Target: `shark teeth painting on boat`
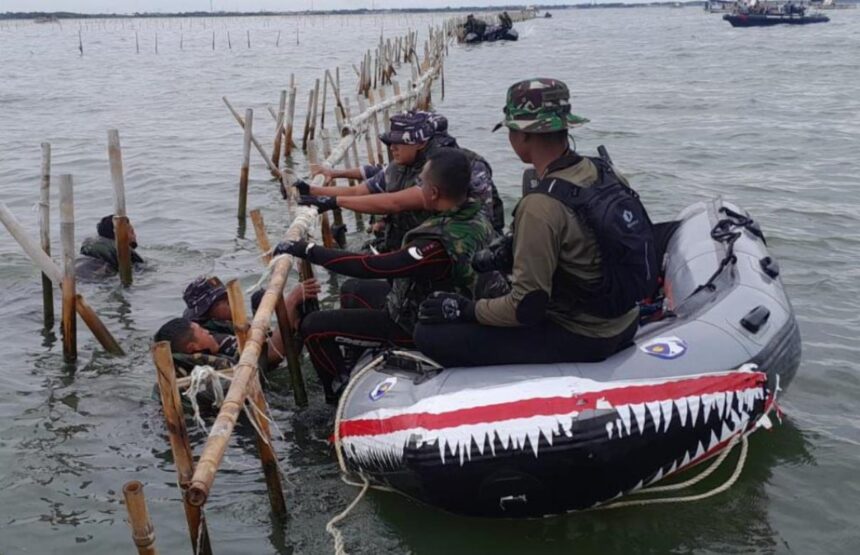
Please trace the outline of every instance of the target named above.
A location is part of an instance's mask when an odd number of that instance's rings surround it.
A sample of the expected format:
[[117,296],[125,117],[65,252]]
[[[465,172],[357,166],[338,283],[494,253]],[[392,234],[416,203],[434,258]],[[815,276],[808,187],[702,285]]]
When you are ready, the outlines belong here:
[[747,431],[756,402],[762,407],[766,396],[766,376],[749,364],[738,369],[722,373],[660,379],[619,381],[608,383],[578,377],[546,378],[510,386],[505,385],[427,397],[403,408],[382,408],[342,420],[339,431],[346,458],[357,469],[396,468],[402,465],[407,451],[432,448],[441,464],[463,466],[476,461],[522,453],[537,458],[561,439],[576,440],[588,424],[597,422],[606,442],[618,442],[629,438],[686,434],[682,453],[664,465],[650,470],[641,480],[652,483],[714,454],[726,446],[731,438]]

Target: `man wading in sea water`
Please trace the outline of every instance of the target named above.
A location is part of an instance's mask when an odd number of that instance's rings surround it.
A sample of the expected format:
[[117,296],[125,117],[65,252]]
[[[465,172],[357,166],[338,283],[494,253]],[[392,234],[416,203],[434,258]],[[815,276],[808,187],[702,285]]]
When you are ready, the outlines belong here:
[[[112,214],[102,218],[97,225],[97,236],[88,238],[83,241],[80,250],[81,257],[77,258],[75,264],[75,274],[78,279],[87,280],[97,280],[117,274],[119,265],[117,253],[113,219]],[[145,262],[136,251],[137,246],[136,235],[133,227],[129,223],[128,234],[132,266],[139,269]]]
[[453,148],[439,148],[429,155],[419,179],[424,208],[429,212],[429,218],[403,236],[401,249],[383,254],[363,254],[327,248],[303,241],[287,241],[278,245],[274,254],[289,254],[323,266],[330,271],[358,278],[389,278],[392,284],[383,306],[377,309],[357,308],[313,312],[303,319],[299,330],[323,384],[327,402],[336,402],[336,390],[347,378],[350,369],[342,348],[349,349],[388,346],[411,346],[413,329],[417,318],[419,305],[432,290],[443,290],[455,292],[469,299],[475,290],[478,276],[469,263],[473,254],[487,245],[494,235],[493,227],[482,212],[478,201],[468,196],[471,167],[468,157],[461,151]]
[[445,366],[460,366],[587,361],[600,361],[629,344],[637,328],[639,311],[636,303],[655,290],[658,267],[651,224],[637,196],[611,166],[607,156],[600,158],[583,157],[570,148],[567,129],[589,121],[572,114],[567,85],[555,79],[532,79],[517,83],[508,90],[504,121],[495,127],[508,126],[510,145],[521,160],[534,168],[524,173],[523,198],[515,209],[512,238],[475,262],[484,269],[488,266],[506,270],[512,274],[512,291],[503,297],[475,301],[454,293],[436,293],[421,305],[415,339],[418,349]]

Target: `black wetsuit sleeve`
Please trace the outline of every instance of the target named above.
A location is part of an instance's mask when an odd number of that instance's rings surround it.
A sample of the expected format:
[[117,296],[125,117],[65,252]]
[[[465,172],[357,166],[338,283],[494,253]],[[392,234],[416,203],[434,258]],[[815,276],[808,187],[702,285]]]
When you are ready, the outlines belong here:
[[393,252],[380,254],[366,254],[315,246],[308,252],[308,261],[324,267],[330,271],[356,278],[401,278],[405,277],[439,279],[444,278],[450,274],[453,263],[444,248],[439,242],[430,240],[420,240],[411,243],[402,249]]

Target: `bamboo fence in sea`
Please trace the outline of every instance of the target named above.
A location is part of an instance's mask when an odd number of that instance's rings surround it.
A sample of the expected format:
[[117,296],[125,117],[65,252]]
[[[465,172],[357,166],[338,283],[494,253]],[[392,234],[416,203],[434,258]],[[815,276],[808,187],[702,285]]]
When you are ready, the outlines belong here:
[[[429,109],[435,83],[444,96],[444,60],[450,41],[455,38],[463,18],[452,18],[436,27],[430,27],[420,55],[417,31],[389,40],[381,36],[377,48],[364,54],[360,63],[352,66],[357,78],[357,113],[351,111],[348,95],[343,94],[339,71],[326,71],[308,92],[308,109],[301,140],[294,143],[295,106],[299,92],[292,76],[288,88],[280,92],[277,110],[268,109],[276,125],[270,153],[254,134],[255,117],[250,109],[242,117],[225,96],[224,103],[244,132],[243,153],[239,184],[239,206],[240,234],[244,229],[251,145],[283,188],[293,210],[293,219],[283,238],[289,240],[303,240],[318,224],[326,246],[336,241],[326,214],[320,215],[315,207],[295,206],[294,176],[281,162],[292,156],[293,148],[301,144],[309,162],[331,167],[341,164],[350,169],[360,165],[360,149],[363,142],[365,159],[371,164],[383,164],[386,158],[380,138],[380,128],[386,128],[392,111],[416,108]],[[282,525],[287,513],[278,460],[273,445],[268,408],[260,381],[258,362],[267,339],[272,316],[276,315],[290,372],[295,402],[300,406],[307,404],[304,382],[286,316],[284,288],[294,261],[288,254],[271,259],[270,244],[259,210],[252,210],[251,215],[257,240],[271,273],[258,309],[249,323],[237,281],[228,282],[228,295],[240,351],[239,361],[231,370],[209,374],[213,380],[228,379],[230,384],[201,453],[195,464],[182,410],[180,389],[187,387],[200,376],[177,377],[168,341],[155,344],[152,351],[167,429],[176,467],[193,553],[212,554],[212,544],[203,511],[241,412],[245,413],[254,429],[276,527]],[[154,531],[142,506],[142,489],[134,485],[130,487],[141,499],[129,514],[140,553],[154,553]],[[333,137],[325,125],[327,98],[333,96],[337,135]],[[407,65],[412,77],[403,85],[393,77]],[[314,176],[312,186],[326,186],[323,175]],[[342,224],[342,214],[334,212],[335,225]],[[311,266],[303,265],[302,276],[307,276]]]

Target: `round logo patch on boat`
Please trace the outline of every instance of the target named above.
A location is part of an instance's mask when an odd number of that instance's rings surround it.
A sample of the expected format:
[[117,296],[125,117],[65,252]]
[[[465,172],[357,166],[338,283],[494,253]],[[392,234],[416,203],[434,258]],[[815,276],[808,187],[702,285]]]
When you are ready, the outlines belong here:
[[386,393],[394,387],[397,382],[397,378],[392,376],[386,379],[378,384],[373,388],[369,394],[370,401],[376,401],[383,397]]
[[648,354],[666,360],[676,359],[686,353],[687,348],[687,344],[684,340],[674,336],[669,337],[663,337],[652,339],[640,347],[642,351]]

